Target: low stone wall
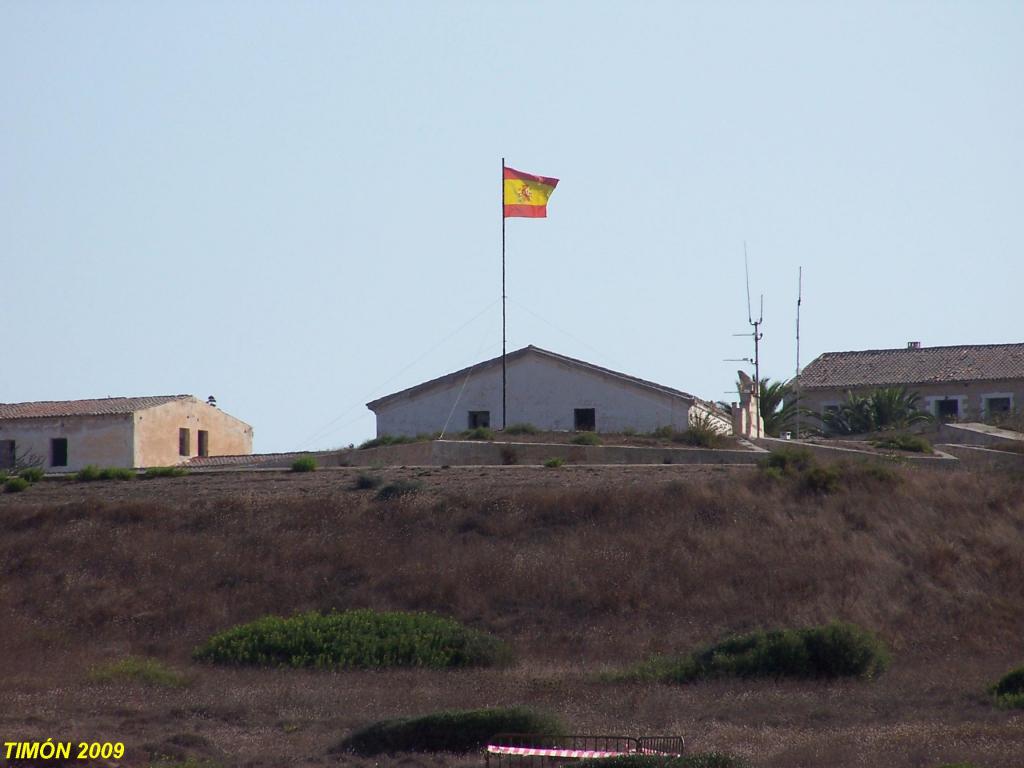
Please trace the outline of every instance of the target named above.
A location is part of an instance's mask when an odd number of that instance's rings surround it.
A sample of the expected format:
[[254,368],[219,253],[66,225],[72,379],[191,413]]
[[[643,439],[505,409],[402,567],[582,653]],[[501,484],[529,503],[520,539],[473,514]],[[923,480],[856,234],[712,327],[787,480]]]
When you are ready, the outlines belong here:
[[957,424],[949,423],[940,425],[938,432],[940,440],[946,444],[959,444],[981,446],[990,446],[1009,443],[1024,443],[1024,434],[980,423],[963,423]]
[[941,444],[936,448],[956,457],[964,467],[972,469],[1015,470],[1024,470],[1024,454],[995,450],[978,446],[966,445]]
[[571,464],[755,464],[764,454],[751,450],[620,446],[584,446],[568,444],[440,440],[324,454],[317,457],[322,466],[388,466],[541,464],[552,458],[560,458]]
[[836,445],[830,445],[793,440],[786,440],[775,438],[752,439],[750,441],[768,450],[778,450],[784,448],[803,448],[809,450],[815,457],[827,462],[848,461],[880,461],[893,460],[916,467],[922,467],[944,469],[955,469],[960,466],[956,457],[940,451],[933,455],[927,455],[902,452],[895,454],[884,454]]

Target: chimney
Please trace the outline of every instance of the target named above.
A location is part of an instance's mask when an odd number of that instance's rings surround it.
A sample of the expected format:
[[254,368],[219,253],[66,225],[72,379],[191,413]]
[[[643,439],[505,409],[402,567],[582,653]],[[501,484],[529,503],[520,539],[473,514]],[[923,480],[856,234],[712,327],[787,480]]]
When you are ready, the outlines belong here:
[[921,349],[921,341],[907,341],[907,349]]

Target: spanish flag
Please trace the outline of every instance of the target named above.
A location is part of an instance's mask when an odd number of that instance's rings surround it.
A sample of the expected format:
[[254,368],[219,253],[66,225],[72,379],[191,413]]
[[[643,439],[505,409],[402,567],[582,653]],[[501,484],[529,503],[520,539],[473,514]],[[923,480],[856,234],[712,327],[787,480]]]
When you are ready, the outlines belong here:
[[503,195],[504,217],[520,217],[541,218],[547,216],[546,207],[548,200],[558,183],[558,179],[534,175],[518,171],[508,167],[503,167]]

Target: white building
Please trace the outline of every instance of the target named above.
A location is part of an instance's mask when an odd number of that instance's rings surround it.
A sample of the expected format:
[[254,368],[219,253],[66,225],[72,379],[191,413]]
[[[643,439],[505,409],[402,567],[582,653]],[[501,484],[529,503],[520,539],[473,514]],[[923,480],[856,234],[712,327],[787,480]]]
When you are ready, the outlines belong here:
[[[666,425],[682,432],[697,417],[710,416],[723,433],[731,431],[730,418],[711,404],[684,392],[532,346],[507,354],[507,424],[528,423],[545,431],[650,432]],[[377,418],[377,435],[410,436],[444,431],[447,435],[480,426],[502,428],[502,358],[498,357],[367,403]]]

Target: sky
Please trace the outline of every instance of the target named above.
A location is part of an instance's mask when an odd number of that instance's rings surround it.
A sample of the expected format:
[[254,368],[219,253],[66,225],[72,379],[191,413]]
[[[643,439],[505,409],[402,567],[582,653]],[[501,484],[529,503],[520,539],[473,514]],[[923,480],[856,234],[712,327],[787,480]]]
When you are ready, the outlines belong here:
[[826,351],[1020,341],[1024,185],[1024,2],[509,2],[473,1],[96,2],[0,0],[0,301],[5,323],[0,402],[187,393],[216,397],[223,409],[253,425],[258,452],[326,449],[360,442],[376,432],[365,402],[501,353],[501,165],[560,179],[545,218],[507,220],[508,350],[533,344],[716,400],[731,400],[739,358],[751,357],[744,260],[746,246],[755,316],[763,294],[762,375],[782,380],[795,374],[798,271],[802,266],[801,365]]

